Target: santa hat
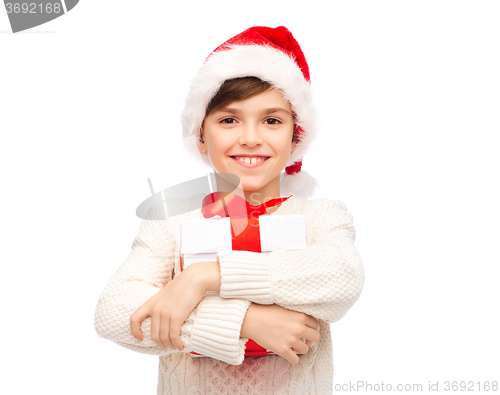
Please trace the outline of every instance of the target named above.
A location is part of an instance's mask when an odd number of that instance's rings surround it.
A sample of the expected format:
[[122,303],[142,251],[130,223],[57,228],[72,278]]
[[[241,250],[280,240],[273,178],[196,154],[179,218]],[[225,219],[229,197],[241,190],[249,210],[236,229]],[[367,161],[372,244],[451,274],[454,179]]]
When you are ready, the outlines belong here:
[[275,28],[257,26],[248,29],[226,41],[218,47],[208,56],[200,70],[192,81],[182,116],[184,147],[194,156],[201,159],[206,165],[210,166],[207,153],[200,153],[198,146],[199,137],[207,106],[226,80],[236,78],[253,76],[269,83],[280,91],[289,102],[296,116],[295,124],[298,141],[281,177],[280,188],[280,195],[294,194],[308,198],[312,196],[318,182],[310,175],[301,169],[303,157],[316,134],[315,124],[315,113],[312,103],[309,69],[303,53],[298,43],[287,28],[283,26]]

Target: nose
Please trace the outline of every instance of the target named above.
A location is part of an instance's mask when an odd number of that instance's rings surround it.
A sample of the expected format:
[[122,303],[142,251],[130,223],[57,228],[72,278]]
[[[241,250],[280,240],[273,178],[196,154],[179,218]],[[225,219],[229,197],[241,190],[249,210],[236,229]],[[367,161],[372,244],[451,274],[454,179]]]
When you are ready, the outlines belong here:
[[260,133],[259,134],[259,129],[258,125],[246,124],[241,129],[241,135],[239,139],[240,145],[246,145],[250,147],[263,144],[263,139]]

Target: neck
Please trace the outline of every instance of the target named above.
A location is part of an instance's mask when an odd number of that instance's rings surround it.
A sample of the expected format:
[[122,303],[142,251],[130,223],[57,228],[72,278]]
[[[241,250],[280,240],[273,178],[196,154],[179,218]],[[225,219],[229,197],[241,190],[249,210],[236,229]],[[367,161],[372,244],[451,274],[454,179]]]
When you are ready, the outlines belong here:
[[[250,205],[258,205],[266,202],[272,199],[280,197],[280,174],[273,180],[262,188],[258,190],[244,190],[241,183],[237,186],[231,183],[225,178],[221,176],[215,171],[215,175],[217,186],[217,191],[233,193],[245,199]],[[279,205],[268,208],[268,214],[278,209]]]

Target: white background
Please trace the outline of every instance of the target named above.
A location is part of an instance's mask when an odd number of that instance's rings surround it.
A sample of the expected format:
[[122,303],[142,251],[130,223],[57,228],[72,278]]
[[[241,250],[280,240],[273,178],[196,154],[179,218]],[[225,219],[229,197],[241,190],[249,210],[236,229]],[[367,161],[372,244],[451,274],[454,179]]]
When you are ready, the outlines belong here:
[[300,43],[308,61],[321,129],[302,166],[320,181],[322,196],[344,201],[353,215],[357,233],[356,243],[365,263],[366,283],[360,299],[342,320],[332,325],[336,384],[362,381],[374,384],[424,384],[438,381],[442,391],[445,381],[500,381],[499,305],[499,222],[500,42],[500,4],[495,1],[312,1],[192,2],[117,1],[81,2],[65,16],[25,32],[12,34],[4,7],[0,7],[1,234],[1,314],[2,360],[8,364],[0,384],[9,388],[5,394],[156,394],[158,357],[127,350],[95,334],[93,317],[99,294],[127,255],[142,220],[134,216],[137,205],[150,195],[147,177],[151,178],[157,191],[208,172],[182,150],[180,115],[190,81],[208,54],[219,44],[252,25],[287,26]]

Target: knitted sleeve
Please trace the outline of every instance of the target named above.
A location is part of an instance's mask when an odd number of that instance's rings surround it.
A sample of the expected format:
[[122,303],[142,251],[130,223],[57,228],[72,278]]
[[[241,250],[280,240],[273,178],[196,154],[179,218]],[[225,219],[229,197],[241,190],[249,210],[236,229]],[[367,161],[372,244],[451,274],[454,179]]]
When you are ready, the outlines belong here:
[[[151,318],[147,317],[142,323],[143,341],[138,341],[130,332],[130,316],[142,305],[172,279],[177,249],[175,239],[168,219],[162,219],[160,207],[154,206],[148,213],[147,219],[143,220],[139,232],[133,242],[130,254],[118,269],[99,297],[95,311],[94,324],[97,334],[103,338],[108,339],[126,348],[142,353],[162,356],[178,351],[159,347],[151,338]],[[235,365],[241,364],[244,358],[245,344],[248,339],[239,337],[242,323],[247,310],[251,302],[243,299],[224,299],[217,295],[207,295],[195,308],[181,328],[181,338],[185,353],[193,351]]]
[[342,318],[360,296],[364,282],[364,271],[361,257],[354,245],[355,233],[352,215],[348,212],[344,203],[324,198],[310,201],[305,211],[309,246],[301,250],[286,251],[280,250],[265,254],[246,251],[224,251],[217,253],[221,271],[221,284],[220,295],[224,298],[242,298],[260,304],[276,304],[288,309],[308,314],[327,323],[332,323]]

